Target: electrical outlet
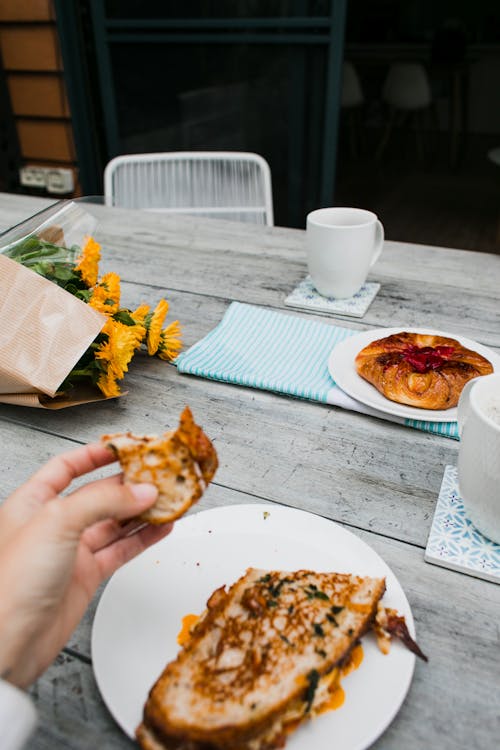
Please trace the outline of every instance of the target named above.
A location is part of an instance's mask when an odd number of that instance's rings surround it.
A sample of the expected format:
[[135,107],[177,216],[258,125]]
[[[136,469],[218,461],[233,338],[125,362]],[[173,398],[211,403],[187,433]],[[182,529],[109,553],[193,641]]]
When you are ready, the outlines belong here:
[[73,192],[74,188],[74,178],[72,169],[31,166],[26,166],[20,169],[19,177],[21,185],[31,188],[39,188],[44,189],[51,194],[67,194]]
[[19,177],[21,185],[33,188],[46,188],[46,178],[45,169],[41,167],[31,166],[27,166],[20,169]]
[[48,193],[57,194],[66,194],[72,192],[74,188],[73,170],[60,168],[58,169],[46,169],[46,185]]

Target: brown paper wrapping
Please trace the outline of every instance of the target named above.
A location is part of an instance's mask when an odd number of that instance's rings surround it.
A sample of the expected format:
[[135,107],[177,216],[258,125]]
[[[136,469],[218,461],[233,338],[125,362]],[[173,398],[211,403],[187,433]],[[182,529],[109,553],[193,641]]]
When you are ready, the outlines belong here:
[[0,394],[0,403],[37,408],[56,410],[79,405],[116,398],[127,395],[128,391],[121,392],[119,396],[107,397],[102,394],[97,387],[87,386],[79,386],[70,393],[61,393],[52,398],[40,393],[6,394]]
[[82,397],[76,393],[67,398],[58,395],[50,407],[48,397],[55,397],[59,386],[104,326],[106,317],[53,283],[5,256],[0,255],[0,402],[48,408],[58,408],[101,399],[97,390],[87,389]]

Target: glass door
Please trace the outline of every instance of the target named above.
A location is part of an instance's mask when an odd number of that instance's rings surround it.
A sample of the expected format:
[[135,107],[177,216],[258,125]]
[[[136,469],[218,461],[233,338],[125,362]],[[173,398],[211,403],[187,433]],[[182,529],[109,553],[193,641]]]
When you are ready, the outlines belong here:
[[121,0],[89,0],[105,138],[106,161],[118,154],[177,150],[230,150],[259,152],[269,162],[272,174],[275,221],[278,225],[304,227],[306,213],[314,207],[331,204],[333,199],[346,0],[243,0],[239,2],[136,2]]

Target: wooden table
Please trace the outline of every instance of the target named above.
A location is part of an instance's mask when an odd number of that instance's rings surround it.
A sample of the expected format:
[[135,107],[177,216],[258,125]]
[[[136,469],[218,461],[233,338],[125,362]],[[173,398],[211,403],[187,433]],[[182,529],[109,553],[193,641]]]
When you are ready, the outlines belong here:
[[[304,509],[344,524],[374,548],[395,571],[412,605],[420,644],[431,658],[428,666],[418,661],[409,694],[397,717],[373,747],[388,750],[477,748],[483,750],[498,747],[500,732],[500,586],[424,563],[423,554],[445,465],[456,463],[458,442],[325,405],[181,375],[175,367],[147,357],[135,360],[125,381],[130,393],[122,399],[56,412],[0,406],[3,490],[6,495],[54,453],[97,438],[103,433],[126,430],[154,433],[174,424],[182,407],[188,402],[216,444],[222,466],[197,509],[266,500]],[[218,324],[231,301],[236,300],[294,313],[284,306],[284,298],[306,274],[303,231],[102,208],[102,223],[96,235],[104,248],[103,271],[113,269],[122,275],[122,300],[130,307],[166,296],[171,306],[171,318],[181,320],[187,348]],[[360,330],[388,326],[427,326],[465,335],[500,350],[500,257],[467,251],[388,242],[372,277],[382,284],[381,290],[363,320],[324,320]],[[103,705],[93,676],[90,653],[90,631],[98,595],[68,645],[31,691],[40,713],[40,726],[30,746],[34,750],[65,748],[131,748],[134,744],[121,732]],[[0,227],[10,226],[47,204],[44,200],[0,194]]]

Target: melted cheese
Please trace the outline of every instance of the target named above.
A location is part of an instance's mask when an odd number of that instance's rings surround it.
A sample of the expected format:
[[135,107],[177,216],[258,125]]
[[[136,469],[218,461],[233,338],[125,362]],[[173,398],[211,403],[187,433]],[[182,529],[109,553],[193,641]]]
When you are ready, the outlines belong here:
[[199,615],[191,614],[186,614],[182,619],[182,626],[177,636],[177,643],[181,646],[185,646],[190,639],[191,635],[191,631],[194,626],[198,621],[201,617]]
[[364,654],[363,649],[361,643],[355,645],[350,654],[349,659],[345,665],[343,666],[341,671],[343,677],[358,669],[363,660]]
[[318,711],[318,714],[321,714],[331,710],[336,710],[340,708],[343,704],[345,700],[345,694],[344,690],[340,684],[335,687],[333,691],[330,690],[330,695],[326,702],[322,705]]
[[336,710],[344,704],[345,698],[345,692],[341,684],[341,679],[357,669],[363,661],[364,654],[362,646],[359,642],[353,648],[346,663],[340,670],[336,669],[327,677],[331,680],[328,689],[329,695],[326,700],[322,701],[315,712],[321,714],[331,710]]

